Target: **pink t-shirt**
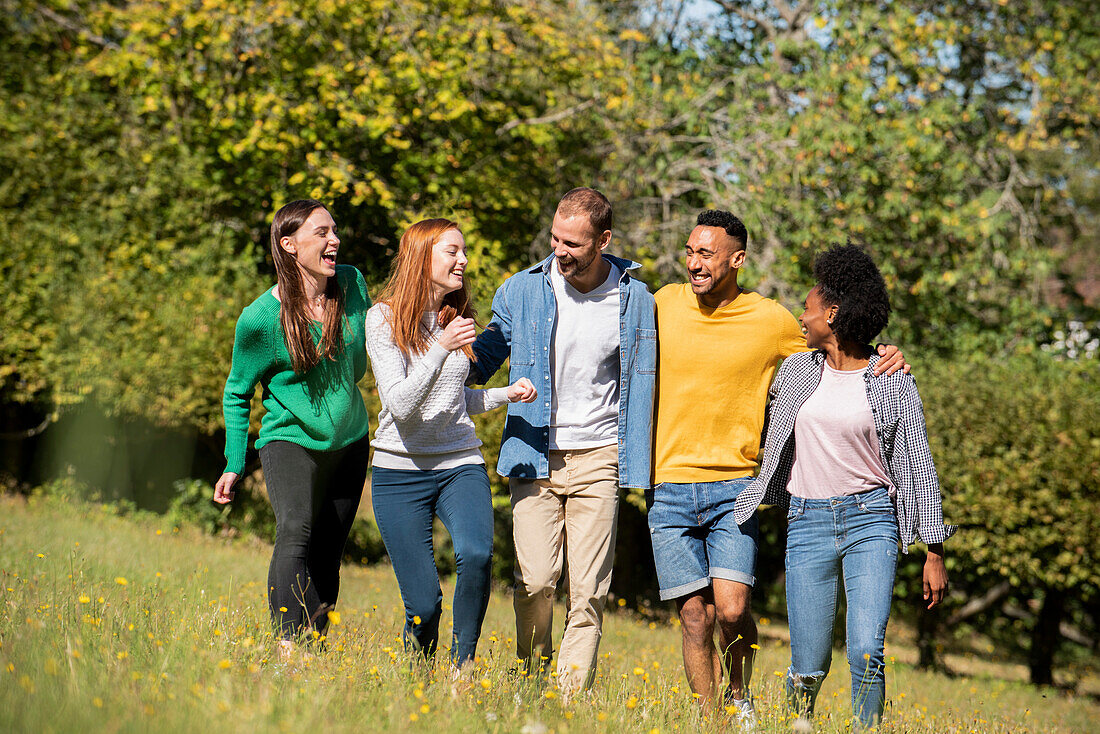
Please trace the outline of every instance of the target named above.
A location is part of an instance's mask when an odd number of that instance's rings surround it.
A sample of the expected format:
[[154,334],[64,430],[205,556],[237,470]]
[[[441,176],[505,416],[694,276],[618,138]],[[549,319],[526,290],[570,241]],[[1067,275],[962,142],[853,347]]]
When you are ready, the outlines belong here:
[[845,371],[834,370],[825,362],[820,384],[799,410],[794,428],[795,458],[787,488],[792,496],[810,499],[818,499],[856,494],[886,486],[893,497],[895,489],[880,458],[878,437],[866,392],[864,369]]

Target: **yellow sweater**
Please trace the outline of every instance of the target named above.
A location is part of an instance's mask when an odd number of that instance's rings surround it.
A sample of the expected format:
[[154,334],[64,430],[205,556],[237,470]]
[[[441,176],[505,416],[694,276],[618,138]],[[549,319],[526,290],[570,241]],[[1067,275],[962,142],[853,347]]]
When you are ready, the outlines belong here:
[[799,323],[785,307],[754,292],[742,292],[733,302],[715,310],[702,308],[688,284],[672,284],[656,292],[659,359],[655,446],[655,482],[681,483],[706,482],[752,476],[756,471],[768,389],[780,361],[795,352],[808,351]]

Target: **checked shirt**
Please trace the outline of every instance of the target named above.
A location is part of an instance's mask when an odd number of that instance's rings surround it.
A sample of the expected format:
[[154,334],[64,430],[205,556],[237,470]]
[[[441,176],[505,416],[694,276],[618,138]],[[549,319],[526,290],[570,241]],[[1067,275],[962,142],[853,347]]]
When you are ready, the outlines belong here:
[[[873,369],[880,356],[873,354],[864,373],[867,394],[879,443],[880,456],[897,490],[895,506],[901,544],[904,551],[917,539],[926,544],[938,543],[953,535],[957,527],[944,525],[940,489],[928,442],[922,404],[913,377],[900,371],[888,376],[874,376]],[[819,385],[825,354],[821,351],[793,354],[783,362],[769,392],[770,401],[763,445],[763,460],[759,475],[738,496],[733,509],[739,525],[748,520],[760,504],[789,507],[790,495],[786,489],[795,457],[794,429],[799,409]]]

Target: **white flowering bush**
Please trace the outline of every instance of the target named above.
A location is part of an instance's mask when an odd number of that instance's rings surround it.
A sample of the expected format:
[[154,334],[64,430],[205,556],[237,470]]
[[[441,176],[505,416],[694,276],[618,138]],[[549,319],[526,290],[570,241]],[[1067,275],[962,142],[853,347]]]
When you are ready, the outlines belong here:
[[1060,360],[1096,359],[1100,353],[1100,322],[1089,323],[1081,320],[1069,320],[1064,329],[1060,328],[1052,333],[1050,342],[1041,345],[1041,349]]

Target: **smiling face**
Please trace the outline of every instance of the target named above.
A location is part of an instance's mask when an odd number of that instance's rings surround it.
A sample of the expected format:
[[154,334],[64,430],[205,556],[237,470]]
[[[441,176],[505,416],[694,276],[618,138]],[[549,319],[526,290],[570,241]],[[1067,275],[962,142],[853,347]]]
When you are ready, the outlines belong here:
[[611,231],[595,232],[588,218],[583,214],[565,215],[559,210],[555,215],[551,229],[551,242],[560,273],[570,282],[584,281],[586,277],[592,274],[592,268],[600,262],[600,253],[610,243]]
[[441,296],[459,289],[463,286],[464,271],[468,261],[466,254],[466,244],[462,233],[456,229],[449,229],[443,233],[432,247],[430,271],[433,287]]
[[737,281],[737,271],[743,265],[745,257],[744,246],[720,227],[703,225],[694,227],[685,246],[685,264],[689,274],[689,282],[694,293],[706,304],[712,307],[723,305],[736,297],[740,290]]
[[291,235],[282,237],[279,243],[285,250],[293,255],[304,276],[318,281],[335,275],[337,254],[339,249],[340,241],[337,235],[335,222],[326,209],[319,207],[312,211],[300,228]]
[[838,306],[826,304],[821,296],[820,289],[816,286],[808,292],[805,301],[805,310],[799,319],[806,337],[808,347],[812,349],[822,348],[831,340],[835,340],[835,335],[830,324],[831,319],[835,317]]

